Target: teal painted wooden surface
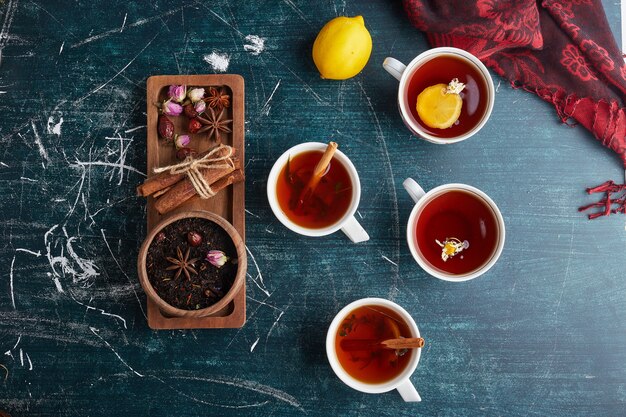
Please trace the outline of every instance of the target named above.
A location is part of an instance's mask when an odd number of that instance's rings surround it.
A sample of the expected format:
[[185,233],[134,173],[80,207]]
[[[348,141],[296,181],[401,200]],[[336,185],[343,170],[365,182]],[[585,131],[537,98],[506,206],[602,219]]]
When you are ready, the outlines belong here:
[[[85,2],[5,0],[2,7],[0,86],[0,182],[1,186],[0,361],[8,370],[6,381],[0,368],[0,405],[14,416],[102,416],[106,415],[167,416],[247,415],[270,416],[318,415],[445,416],[617,416],[626,413],[626,289],[625,216],[588,221],[575,208],[594,199],[584,194],[584,188],[609,179],[622,180],[623,172],[616,156],[600,147],[584,129],[561,126],[552,107],[496,78],[497,96],[492,119],[479,135],[461,144],[441,148],[409,136],[395,108],[396,83],[379,65],[388,54],[406,62],[427,47],[422,35],[409,26],[397,2],[220,1],[216,2]],[[213,73],[204,58],[214,52],[229,55],[228,72],[242,74],[246,78],[247,242],[250,253],[247,287],[248,321],[242,330],[194,331],[150,331],[144,318],[145,301],[135,273],[135,255],[145,232],[144,201],[133,195],[145,169],[145,80],[150,74]],[[447,182],[465,182],[483,189],[499,204],[507,224],[507,242],[501,259],[489,273],[477,280],[455,285],[428,277],[413,261],[403,238],[412,203],[400,185],[410,175],[428,188]],[[412,380],[424,398],[421,404],[404,404],[397,393],[373,396],[353,391],[340,383],[326,362],[323,339],[331,318],[344,304],[364,296],[389,297],[412,313],[428,343]],[[358,217],[373,239],[354,246],[341,234],[310,240],[290,233],[273,217],[265,196],[266,177],[274,159],[294,143],[334,138],[360,171],[363,193]],[[340,14],[362,14],[375,42],[371,60],[360,76],[344,82],[321,81],[308,54],[316,33],[327,20]],[[607,13],[619,40],[619,3],[605,1]],[[248,34],[265,38],[264,50],[256,56],[246,49]]]

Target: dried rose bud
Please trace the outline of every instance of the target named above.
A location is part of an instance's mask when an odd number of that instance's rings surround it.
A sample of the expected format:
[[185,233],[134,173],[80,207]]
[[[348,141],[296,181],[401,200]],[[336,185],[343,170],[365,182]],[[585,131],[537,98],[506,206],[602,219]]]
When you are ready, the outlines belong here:
[[175,145],[177,149],[184,148],[188,146],[190,142],[190,136],[188,135],[176,135],[175,140]]
[[168,96],[173,100],[179,103],[183,101],[184,101],[185,98],[187,93],[187,89],[185,85],[170,85],[168,92]]
[[223,251],[217,250],[212,250],[208,252],[206,256],[206,260],[214,266],[218,268],[220,268],[227,262],[229,258],[227,257]]
[[164,232],[160,232],[154,237],[155,242],[159,243],[166,239],[166,236]]
[[194,231],[191,231],[187,233],[187,241],[189,245],[195,247],[199,246],[202,242],[202,236],[198,233]]
[[191,119],[195,118],[198,114],[198,113],[195,109],[193,103],[192,105],[191,103],[184,106],[183,109],[185,116]]
[[193,133],[197,133],[203,126],[201,122],[194,118],[189,120],[188,129],[189,132],[193,134]]
[[206,103],[203,101],[197,101],[194,106],[194,110],[199,114],[204,112],[206,109]]
[[173,140],[174,136],[174,132],[175,130],[173,122],[165,115],[161,114],[158,119],[158,133],[160,137],[168,141]]
[[198,152],[194,149],[189,147],[184,147],[177,150],[176,155],[177,159],[182,160],[183,160],[189,157],[194,157],[197,153]]
[[190,99],[192,103],[195,103],[203,99],[205,92],[204,88],[195,88],[188,91],[187,95],[189,99]]
[[161,110],[163,114],[170,116],[178,116],[183,112],[183,108],[181,105],[174,102],[168,100],[163,103]]

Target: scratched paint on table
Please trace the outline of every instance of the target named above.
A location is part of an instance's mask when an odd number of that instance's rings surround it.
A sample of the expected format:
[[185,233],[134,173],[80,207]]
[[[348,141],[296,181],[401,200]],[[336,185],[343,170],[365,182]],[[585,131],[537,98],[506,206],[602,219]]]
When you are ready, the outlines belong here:
[[[623,174],[619,162],[582,129],[564,128],[548,105],[496,78],[496,103],[491,120],[477,137],[452,147],[438,147],[411,137],[398,116],[395,102],[397,83],[379,65],[387,55],[406,62],[427,47],[422,35],[409,25],[398,2],[373,2],[275,0],[264,2],[109,2],[106,8],[90,2],[0,1],[0,163],[2,236],[0,272],[0,406],[15,416],[109,416],[112,400],[124,415],[179,416],[218,415],[370,415],[372,409],[386,416],[549,415],[619,416],[626,401],[626,302],[624,217],[617,216],[590,223],[574,209],[588,200],[585,187]],[[145,178],[145,81],[150,74],[238,73],[246,77],[246,203],[248,270],[246,327],[213,331],[151,331],[146,325],[144,296],[136,275],[136,253],[145,233],[144,201],[134,196],[135,186]],[[487,192],[498,203],[507,224],[507,242],[501,259],[487,275],[466,284],[454,285],[430,278],[416,266],[405,244],[405,226],[412,204],[400,185],[410,175],[428,189],[447,182],[466,182]],[[396,393],[369,396],[349,389],[336,378],[325,360],[324,339],[329,321],[346,303],[365,296],[389,297],[411,312],[427,342],[413,380],[424,402],[407,406]],[[359,170],[363,194],[356,216],[372,237],[368,243],[353,245],[340,233],[321,240],[301,237],[285,229],[273,216],[265,196],[266,178],[275,159],[293,144],[310,141],[336,141]],[[362,14],[375,42],[372,56],[362,75],[337,82],[320,79],[309,53],[317,31],[333,16]],[[603,2],[616,37],[620,39],[619,3]]]

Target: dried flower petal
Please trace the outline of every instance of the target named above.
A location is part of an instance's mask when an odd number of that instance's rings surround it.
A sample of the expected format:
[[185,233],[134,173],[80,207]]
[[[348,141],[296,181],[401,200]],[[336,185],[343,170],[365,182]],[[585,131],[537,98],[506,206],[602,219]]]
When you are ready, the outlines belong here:
[[183,111],[183,107],[179,104],[176,103],[169,100],[163,103],[161,110],[163,114],[170,116],[179,116]]
[[190,136],[188,135],[176,135],[175,144],[176,148],[178,149],[183,148],[188,146],[190,142]]
[[197,101],[194,105],[194,109],[199,115],[199,113],[203,113],[206,109],[206,104],[204,101],[200,100],[201,101]]
[[444,262],[448,260],[449,258],[454,256],[465,249],[469,249],[469,243],[467,240],[463,241],[453,237],[454,238],[446,238],[443,243],[436,239],[435,241],[442,249],[441,257]]
[[207,253],[206,258],[206,260],[214,266],[218,268],[220,268],[227,262],[229,258],[227,257],[223,251],[217,250],[211,250]]
[[192,88],[187,94],[188,98],[190,99],[192,103],[195,103],[203,99],[205,92],[204,88]]
[[185,85],[170,85],[169,89],[168,90],[168,95],[170,99],[175,101],[179,103],[183,102],[187,94],[187,89]]

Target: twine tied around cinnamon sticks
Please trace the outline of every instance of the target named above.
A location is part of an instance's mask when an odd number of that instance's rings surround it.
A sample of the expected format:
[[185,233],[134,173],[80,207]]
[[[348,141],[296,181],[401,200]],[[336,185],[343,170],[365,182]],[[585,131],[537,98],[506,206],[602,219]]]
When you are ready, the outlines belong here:
[[[202,157],[195,159],[189,158],[178,164],[168,166],[154,169],[153,172],[157,174],[168,171],[171,175],[186,174],[198,195],[203,199],[208,199],[215,195],[215,193],[200,171],[200,169],[216,169],[235,168],[234,161],[230,158],[233,154],[233,148],[229,146],[221,144]],[[227,154],[215,157],[215,154],[220,153],[223,148],[227,148]]]

